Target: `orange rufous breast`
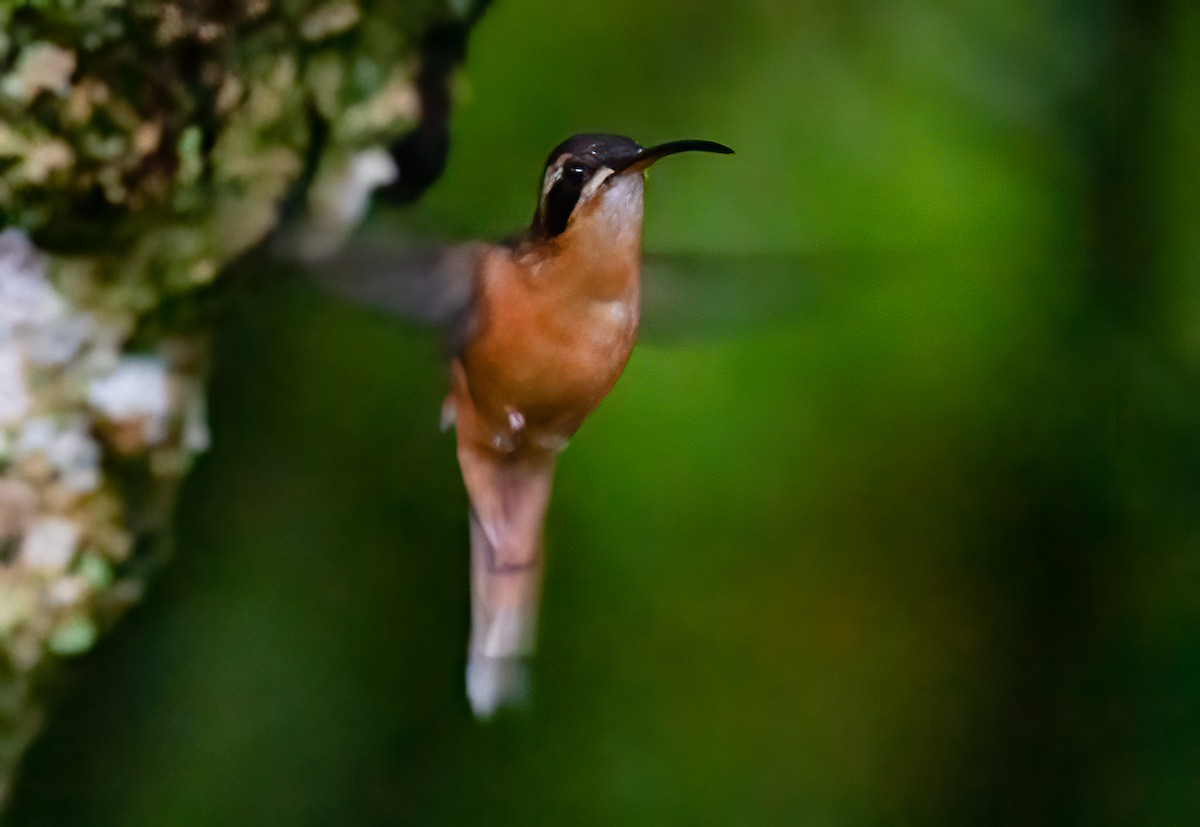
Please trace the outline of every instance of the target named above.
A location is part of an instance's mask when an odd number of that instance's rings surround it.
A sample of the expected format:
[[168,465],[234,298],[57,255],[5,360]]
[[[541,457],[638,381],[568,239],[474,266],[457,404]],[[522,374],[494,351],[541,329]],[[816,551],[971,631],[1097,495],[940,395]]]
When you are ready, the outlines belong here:
[[554,451],[561,447],[609,392],[625,367],[636,337],[639,305],[640,233],[628,238],[599,237],[597,222],[583,221],[556,239],[528,249],[491,246],[482,250],[476,291],[476,313],[472,335],[453,366],[452,394],[458,417],[459,438],[509,453],[525,448]]

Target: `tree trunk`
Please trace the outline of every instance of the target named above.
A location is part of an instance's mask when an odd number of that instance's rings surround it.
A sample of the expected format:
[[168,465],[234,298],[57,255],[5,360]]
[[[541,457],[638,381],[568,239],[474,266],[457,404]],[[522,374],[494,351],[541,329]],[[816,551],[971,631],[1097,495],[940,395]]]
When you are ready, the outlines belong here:
[[444,161],[447,77],[461,57],[466,32],[482,10],[482,0],[283,0],[146,2],[142,0],[41,1],[0,7],[0,805],[6,797],[18,759],[39,730],[46,678],[60,660],[88,651],[103,631],[140,596],[166,545],[175,485],[208,442],[203,381],[206,349],[201,298],[220,282],[228,264],[278,231],[284,215],[304,223],[303,252],[315,255],[335,246],[360,218],[371,190],[384,183],[412,198],[437,176]]

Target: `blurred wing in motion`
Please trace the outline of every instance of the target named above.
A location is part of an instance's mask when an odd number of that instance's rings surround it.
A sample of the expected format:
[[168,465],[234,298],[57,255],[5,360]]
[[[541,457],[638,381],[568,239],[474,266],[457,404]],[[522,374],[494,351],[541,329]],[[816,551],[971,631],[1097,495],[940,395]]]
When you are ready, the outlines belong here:
[[798,320],[814,310],[830,270],[837,267],[837,260],[797,254],[727,254],[692,253],[688,254],[645,254],[642,269],[642,318],[638,339],[654,343],[677,343],[692,340],[704,340],[750,332],[766,326]]
[[471,315],[475,261],[483,245],[469,244],[446,246],[407,247],[402,243],[375,238],[355,241],[329,256],[302,264],[305,272],[320,285],[342,299],[397,317],[436,328],[445,334],[453,352],[465,336]]
[[[720,338],[800,319],[813,310],[831,273],[846,267],[841,257],[792,254],[689,254],[646,254],[643,259],[641,340],[665,344]],[[470,321],[473,292],[472,273],[482,244],[412,247],[376,236],[352,242],[330,257],[303,265],[311,278],[338,297],[399,318],[435,327],[447,334],[452,347],[462,341]]]

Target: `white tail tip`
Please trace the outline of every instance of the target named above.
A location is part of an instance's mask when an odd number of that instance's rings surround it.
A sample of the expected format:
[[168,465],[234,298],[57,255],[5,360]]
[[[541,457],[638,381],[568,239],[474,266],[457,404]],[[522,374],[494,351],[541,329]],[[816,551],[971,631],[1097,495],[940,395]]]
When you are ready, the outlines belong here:
[[494,657],[474,652],[469,655],[466,676],[466,687],[468,699],[476,718],[483,720],[489,719],[501,707],[524,706],[528,697],[529,683],[527,667],[520,657]]

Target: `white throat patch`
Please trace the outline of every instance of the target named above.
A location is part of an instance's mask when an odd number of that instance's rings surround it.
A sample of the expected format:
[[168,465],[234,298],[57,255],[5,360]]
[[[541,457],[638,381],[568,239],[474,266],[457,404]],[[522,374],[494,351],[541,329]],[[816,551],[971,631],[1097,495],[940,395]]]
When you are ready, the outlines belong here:
[[643,195],[644,187],[642,174],[633,173],[620,176],[610,182],[598,195],[599,203],[595,206],[596,218],[604,224],[607,230],[615,239],[624,239],[640,233],[643,217]]

